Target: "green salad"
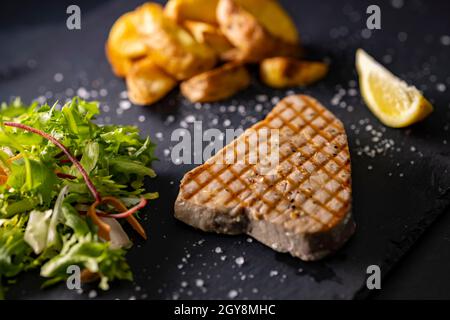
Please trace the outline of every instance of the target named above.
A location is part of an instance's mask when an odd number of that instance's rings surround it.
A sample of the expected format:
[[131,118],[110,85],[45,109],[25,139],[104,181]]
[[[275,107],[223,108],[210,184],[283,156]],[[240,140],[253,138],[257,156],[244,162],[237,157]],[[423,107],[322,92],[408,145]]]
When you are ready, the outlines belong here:
[[69,266],[77,266],[81,269],[81,281],[98,280],[100,288],[107,290],[110,282],[115,279],[132,279],[132,274],[125,257],[126,251],[132,244],[127,234],[132,232],[146,239],[146,234],[136,214],[148,201],[157,197],[157,193],[145,193],[144,184],[145,177],[155,177],[155,173],[151,168],[155,146],[149,138],[141,139],[137,128],[132,126],[100,125],[94,123],[95,116],[99,114],[98,104],[75,98],[61,108],[54,106],[33,104],[29,106],[23,105],[19,99],[8,105],[4,103],[0,106],[0,297],[4,296],[5,288],[13,284],[17,275],[24,271],[39,268],[45,286],[67,279]]

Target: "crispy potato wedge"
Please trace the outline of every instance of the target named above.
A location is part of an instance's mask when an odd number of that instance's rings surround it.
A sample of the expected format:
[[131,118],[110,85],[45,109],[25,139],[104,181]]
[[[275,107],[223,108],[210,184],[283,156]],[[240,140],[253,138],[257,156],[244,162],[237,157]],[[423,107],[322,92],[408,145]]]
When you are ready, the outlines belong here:
[[303,61],[286,57],[275,57],[263,60],[260,66],[260,76],[262,81],[267,85],[276,88],[280,88],[296,86],[305,86],[316,82],[324,77],[328,71],[328,64],[321,62],[317,62]]
[[217,24],[216,15],[216,9],[218,0],[169,0],[165,7],[165,14],[169,17],[180,23],[186,20],[192,20],[204,22],[212,24]]
[[141,20],[138,29],[144,37],[144,41],[154,62],[168,73],[178,80],[183,80],[210,69],[214,67],[217,60],[215,52],[205,44],[198,43],[189,32],[179,25],[173,20],[165,16],[162,7],[155,3],[147,3],[137,9]]
[[219,0],[217,11],[217,18],[221,29],[223,33],[228,39],[238,50],[232,49],[232,53],[224,56],[225,59],[230,59],[245,62],[255,63],[267,58],[275,56],[289,56],[296,57],[300,55],[300,47],[296,44],[289,43],[269,33],[265,28],[251,13],[246,10],[234,0]]
[[278,2],[278,0],[234,0],[247,11],[254,16],[259,23],[270,33],[274,36],[283,40],[289,43],[296,44],[300,43],[299,35],[295,24],[289,15]]
[[122,56],[115,51],[110,44],[111,43],[107,43],[105,47],[105,50],[106,56],[110,64],[115,75],[122,78],[126,76],[130,70],[132,66],[134,61],[133,59]]
[[207,71],[181,83],[181,93],[192,102],[211,102],[225,99],[233,95],[239,91],[247,87],[250,83],[250,76],[245,66],[235,63],[227,63],[213,70]]
[[154,103],[162,98],[176,86],[177,84],[176,80],[169,76],[154,63],[151,58],[145,58],[135,63],[127,75],[126,80],[128,91],[128,97],[134,104],[141,105],[149,105]]
[[138,31],[137,26],[139,22],[138,12],[134,11],[125,14],[118,18],[111,28],[105,48],[106,56],[112,67],[113,72],[119,77],[125,77],[131,68],[134,62],[143,58],[147,54],[148,50],[141,36]]
[[231,44],[218,27],[214,25],[202,22],[194,21],[184,21],[184,25],[186,28],[198,42],[203,43],[207,45],[211,48],[219,55],[232,49],[233,48]]
[[113,25],[110,31],[107,42],[110,49],[119,55],[130,59],[142,57],[146,55],[147,51],[146,45],[142,40],[142,38],[137,29],[137,24],[139,21],[138,12],[134,11],[133,12],[129,12],[119,17]]

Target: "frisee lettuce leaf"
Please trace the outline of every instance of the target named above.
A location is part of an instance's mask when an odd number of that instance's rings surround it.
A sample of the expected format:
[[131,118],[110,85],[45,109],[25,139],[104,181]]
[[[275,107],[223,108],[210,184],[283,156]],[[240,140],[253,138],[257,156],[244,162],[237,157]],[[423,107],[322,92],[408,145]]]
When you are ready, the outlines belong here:
[[[92,272],[97,272],[100,277],[99,287],[106,290],[113,279],[132,280],[132,274],[125,257],[127,251],[123,248],[111,248],[110,243],[99,238],[96,226],[77,208],[89,206],[94,200],[82,177],[72,163],[67,161],[56,146],[38,135],[2,125],[6,121],[20,123],[44,131],[59,140],[77,158],[102,196],[111,196],[121,199],[126,206],[138,204],[140,198],[155,199],[158,193],[145,193],[144,178],[156,176],[150,164],[155,160],[154,153],[155,144],[148,138],[142,140],[136,127],[113,125],[98,126],[94,121],[99,112],[98,103],[85,101],[77,97],[61,108],[45,104],[40,106],[36,103],[25,105],[18,98],[10,104],[2,103],[0,107],[0,166],[8,176],[7,182],[0,186],[0,299],[6,287],[20,272],[39,267],[41,276],[48,279],[43,285],[49,285],[67,278],[66,268],[70,265],[77,265]],[[67,174],[71,179],[59,178]],[[8,160],[15,155],[14,161]]]

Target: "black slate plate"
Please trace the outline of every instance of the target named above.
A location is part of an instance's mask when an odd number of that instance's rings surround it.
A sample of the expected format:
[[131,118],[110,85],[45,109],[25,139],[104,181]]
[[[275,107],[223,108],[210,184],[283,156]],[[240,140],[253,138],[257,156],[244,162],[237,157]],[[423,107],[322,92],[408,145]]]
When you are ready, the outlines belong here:
[[[136,107],[120,112],[121,91],[125,90],[124,83],[113,76],[104,57],[103,47],[110,26],[120,14],[137,6],[141,1],[65,1],[38,3],[17,2],[1,10],[0,29],[0,101],[10,100],[14,96],[21,96],[27,103],[37,96],[46,96],[50,102],[63,101],[75,92],[101,101],[104,112],[98,121],[139,125],[145,135],[149,134],[158,144],[157,155],[161,160],[154,165],[159,177],[149,182],[148,189],[160,191],[161,197],[145,211],[145,224],[151,236],[147,242],[136,241],[136,246],[129,252],[129,260],[135,275],[135,283],[115,282],[109,292],[101,292],[93,286],[85,286],[83,294],[70,291],[62,285],[39,291],[41,281],[36,272],[20,276],[17,284],[9,292],[9,298],[41,299],[127,298],[200,299],[226,299],[237,294],[237,298],[261,299],[313,299],[322,298],[345,299],[365,296],[366,267],[373,264],[380,265],[384,275],[401,258],[427,226],[450,204],[450,194],[448,134],[450,78],[446,67],[450,61],[450,47],[442,36],[450,30],[446,14],[450,8],[450,3],[443,1],[378,1],[382,14],[382,29],[374,32],[364,31],[367,6],[375,3],[366,1],[282,1],[295,19],[311,58],[328,58],[331,62],[331,72],[325,80],[307,89],[273,90],[261,85],[256,76],[251,88],[222,103],[198,106],[189,104],[175,91],[155,107]],[[244,236],[232,237],[202,233],[175,220],[172,215],[179,179],[193,166],[173,164],[165,152],[176,143],[169,140],[174,129],[186,124],[192,132],[191,119],[203,120],[203,129],[247,127],[264,116],[276,101],[291,92],[312,94],[343,121],[347,130],[352,158],[354,200],[353,208],[357,226],[356,234],[346,246],[335,255],[320,262],[304,263],[285,254],[279,254]],[[426,121],[408,129],[396,130],[383,127],[364,106],[359,95],[353,63],[355,50],[362,46],[404,79],[419,86],[437,109]],[[68,32],[65,22],[67,5],[78,3],[82,11],[82,30]],[[234,259],[244,258],[244,264],[240,267]]]

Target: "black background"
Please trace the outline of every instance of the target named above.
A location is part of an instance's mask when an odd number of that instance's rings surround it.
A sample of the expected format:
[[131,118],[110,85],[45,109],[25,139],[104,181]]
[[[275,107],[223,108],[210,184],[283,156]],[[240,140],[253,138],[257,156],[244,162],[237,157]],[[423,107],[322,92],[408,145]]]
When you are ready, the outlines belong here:
[[[204,122],[204,129],[214,126],[211,119],[218,119],[218,128],[224,130],[223,120],[230,120],[232,127],[249,127],[253,119],[262,119],[272,106],[271,97],[284,97],[288,90],[270,90],[255,79],[251,87],[231,100],[198,109],[184,100],[176,90],[155,107],[133,107],[118,114],[120,94],[125,88],[123,81],[114,77],[105,59],[103,47],[110,27],[118,16],[136,7],[142,1],[16,1],[2,4],[0,15],[0,101],[8,101],[20,95],[26,103],[41,95],[47,96],[49,102],[64,101],[71,89],[108,90],[107,96],[95,97],[110,109],[98,121],[138,125],[158,143],[156,170],[159,175],[148,187],[161,193],[160,199],[152,203],[146,211],[144,220],[151,237],[145,244],[138,240],[129,254],[129,260],[135,275],[135,283],[117,282],[107,294],[96,290],[97,298],[164,298],[207,298],[226,299],[230,290],[238,290],[238,298],[263,299],[333,298],[344,299],[368,296],[368,291],[361,290],[365,282],[365,268],[370,264],[380,264],[384,275],[395,265],[397,266],[383,279],[381,291],[369,296],[375,298],[449,298],[450,237],[448,211],[450,179],[449,169],[449,131],[444,129],[450,118],[450,79],[449,75],[450,47],[440,43],[441,36],[450,34],[450,3],[446,1],[287,1],[281,1],[295,19],[310,58],[327,59],[331,61],[330,75],[323,81],[307,89],[295,88],[295,92],[311,94],[317,98],[343,121],[347,128],[352,159],[355,216],[358,227],[355,235],[348,245],[336,255],[318,263],[305,263],[285,255],[276,253],[254,241],[250,244],[245,237],[229,237],[201,233],[174,220],[172,216],[172,205],[177,193],[177,184],[182,175],[193,166],[174,166],[163,151],[175,143],[170,141],[170,133],[180,126],[180,121],[191,115]],[[374,158],[358,154],[361,145],[373,146],[372,137],[365,129],[369,124],[379,132],[383,127],[365,107],[360,98],[349,94],[349,81],[356,80],[354,68],[354,51],[361,46],[407,81],[418,86],[433,103],[436,110],[425,122],[403,130],[386,129],[382,137],[394,140],[396,148]],[[70,292],[62,285],[39,291],[40,280],[35,272],[20,277],[17,285],[10,290],[9,298],[80,299],[92,297],[94,287],[87,287],[82,294]],[[382,29],[371,33],[364,32],[367,7],[371,4],[379,4],[382,15]],[[65,8],[74,2],[82,8],[82,30],[67,31]],[[348,93],[340,100],[348,104],[344,109],[330,103],[341,87]],[[255,96],[266,94],[270,101],[262,103],[262,112],[256,107]],[[244,105],[246,116],[229,110],[229,105]],[[55,73],[61,73],[65,78],[59,83],[54,80]],[[239,256],[246,260],[240,268],[234,261]],[[424,234],[408,253],[404,255],[426,228]],[[158,131],[164,134],[162,142],[155,136]],[[169,116],[175,116],[174,123],[166,123]],[[204,286],[196,286],[196,279],[203,280]],[[438,84],[444,84],[447,90],[438,90]],[[361,119],[368,119],[369,123],[358,124]],[[214,253],[219,246],[224,254]],[[189,284],[185,289],[181,284],[184,280]],[[228,112],[222,112],[220,106],[225,106]],[[144,114],[146,121],[137,121]]]

